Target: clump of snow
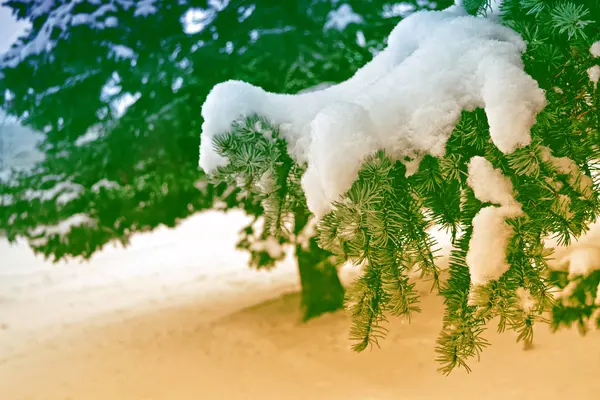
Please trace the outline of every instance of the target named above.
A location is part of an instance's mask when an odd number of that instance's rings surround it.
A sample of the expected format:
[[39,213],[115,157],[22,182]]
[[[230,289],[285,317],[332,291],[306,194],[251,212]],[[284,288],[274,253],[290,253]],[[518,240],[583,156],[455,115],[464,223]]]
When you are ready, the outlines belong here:
[[415,5],[411,3],[405,2],[390,4],[385,4],[383,7],[383,11],[382,16],[385,18],[402,17],[406,17],[415,11]]
[[587,73],[590,80],[594,85],[594,88],[596,88],[599,80],[600,80],[600,66],[596,65],[593,66],[587,69]]
[[230,81],[214,86],[202,109],[204,120],[200,154],[200,166],[209,174],[219,167],[227,164],[227,160],[214,150],[213,137],[229,132],[233,121],[255,114],[263,116],[279,127],[288,144],[290,154],[300,163],[308,162],[308,168],[303,179],[303,186],[311,211],[320,217],[330,209],[330,204],[349,189],[364,158],[377,149],[382,149],[395,160],[419,160],[423,155],[444,156],[446,143],[463,110],[484,107],[488,118],[492,141],[505,154],[530,143],[530,130],[537,114],[546,104],[544,93],[533,79],[524,72],[521,57],[526,45],[519,35],[510,29],[484,18],[468,16],[463,8],[454,6],[440,12],[426,11],[415,13],[400,22],[390,35],[387,48],[347,81],[324,90],[296,95],[282,95],[270,93],[244,82]]
[[252,15],[256,8],[256,4],[252,4],[247,7],[242,6],[238,8],[238,12],[239,16],[238,18],[238,22],[242,23],[243,22]]
[[284,250],[282,245],[273,236],[269,236],[264,240],[259,240],[253,241],[250,247],[251,251],[262,252],[267,252],[271,258],[276,259],[281,258],[284,254]]
[[136,92],[134,93],[123,93],[111,103],[111,106],[113,111],[113,115],[117,118],[119,118],[123,116],[129,107],[136,103],[141,97],[141,92]]
[[516,292],[518,299],[519,299],[521,308],[527,313],[534,309],[536,305],[536,303],[529,290],[523,287],[519,287]]
[[508,206],[512,206],[516,205],[512,194],[513,190],[512,184],[509,178],[503,176],[499,169],[495,169],[491,163],[483,157],[478,156],[471,158],[468,169],[468,184],[474,191],[475,197],[482,202],[491,202],[497,204]]
[[154,4],[156,0],[140,0],[136,2],[136,9],[134,13],[134,16],[138,17],[139,16],[147,16],[153,14],[157,12],[157,9]]
[[185,33],[189,35],[194,34],[201,32],[204,28],[214,17],[214,12],[207,10],[199,8],[189,8],[184,14],[181,18],[181,22]]
[[473,235],[469,244],[469,250],[466,257],[466,261],[469,268],[471,278],[471,282],[474,286],[487,284],[491,280],[495,280],[501,277],[510,267],[506,259],[506,248],[513,231],[511,227],[506,221],[507,218],[513,218],[519,216],[522,212],[519,208],[511,207],[496,207],[490,206],[480,210],[473,220]]
[[555,300],[562,300],[563,304],[564,302],[565,304],[575,291],[576,290],[579,283],[578,281],[570,281],[563,289],[557,288],[551,292],[552,295]]
[[175,92],[176,92],[183,86],[184,80],[182,77],[177,77],[173,82],[171,86],[172,91]]
[[550,239],[546,240],[546,246],[554,249],[553,257],[548,262],[549,269],[563,271],[567,270],[570,279],[580,276],[587,276],[593,272],[600,269],[600,221],[596,221],[589,226],[589,231],[578,238],[572,236],[570,246],[559,245],[555,240]]
[[[365,110],[361,106],[350,103],[336,103],[329,107],[326,113],[319,113],[311,124],[311,130],[321,133],[313,138],[308,158],[309,168],[302,179],[302,186],[307,194],[306,198],[309,209],[318,217],[324,215],[329,211],[331,201],[348,190],[354,182],[366,156],[376,151],[380,146],[380,140],[373,134],[375,130]],[[318,166],[317,170],[311,166]],[[321,183],[328,182],[327,186]],[[330,145],[337,142],[336,146]]]
[[94,125],[89,128],[84,135],[81,136],[76,139],[75,144],[76,146],[80,147],[97,140],[103,135],[104,131],[102,125]]
[[55,200],[57,204],[65,204],[78,197],[84,191],[83,186],[67,181],[59,182],[50,189],[40,190],[35,190],[29,189],[25,191],[24,196],[26,200],[38,200],[42,202],[46,201]]
[[600,57],[600,40],[595,42],[594,42],[590,48],[590,53],[591,53],[593,57]]
[[109,180],[105,178],[101,180],[92,185],[91,190],[94,192],[98,193],[102,189],[108,189],[106,190],[113,189],[117,189],[121,186],[119,184],[113,181],[109,181]]
[[577,276],[587,276],[592,272],[600,269],[600,247],[596,246],[574,245],[568,255],[561,261],[568,263],[569,279],[571,279]]
[[33,236],[41,236],[43,235],[47,238],[54,235],[59,235],[61,236],[69,234],[73,228],[84,225],[92,226],[96,224],[96,221],[90,218],[87,214],[79,213],[80,214],[75,214],[56,225],[48,226],[46,225],[37,227],[29,233]]
[[543,161],[553,166],[561,174],[568,175],[569,179],[568,180],[569,184],[576,190],[587,197],[591,196],[593,192],[593,182],[592,178],[582,173],[576,163],[567,157],[556,157],[552,155],[551,149],[545,146],[540,146],[540,153]]
[[126,46],[118,44],[110,46],[111,52],[117,59],[131,59],[135,58],[136,55],[134,51],[130,48]]
[[345,29],[348,25],[353,24],[361,24],[364,22],[362,17],[359,14],[355,13],[351,6],[348,4],[343,4],[337,9],[332,11],[328,14],[328,18],[326,23],[324,27],[325,30],[332,29],[336,29],[341,31]]
[[473,219],[473,233],[470,241],[466,259],[471,278],[471,283],[475,286],[487,284],[491,280],[495,280],[501,277],[510,267],[506,258],[506,248],[513,232],[512,227],[506,222],[506,218],[514,218],[523,214],[521,207],[512,196],[512,183],[502,175],[500,170],[494,169],[490,162],[482,157],[473,157],[470,162],[468,183],[475,193],[476,198],[483,202],[492,202],[500,205],[500,207],[490,206],[482,208]]

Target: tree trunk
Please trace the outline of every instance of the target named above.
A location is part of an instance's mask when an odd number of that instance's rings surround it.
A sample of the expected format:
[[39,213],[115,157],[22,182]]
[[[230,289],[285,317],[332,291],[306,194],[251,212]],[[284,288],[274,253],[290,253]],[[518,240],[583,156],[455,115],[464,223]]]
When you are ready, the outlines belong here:
[[[311,237],[308,243],[308,247],[304,248],[301,244],[296,244],[296,254],[301,286],[301,304],[304,322],[322,314],[335,311],[343,308],[344,298],[344,289],[339,279],[336,266],[330,262],[331,253],[320,248],[315,237]],[[294,213],[294,233],[296,238],[309,222],[310,214],[306,208],[298,207]]]
[[318,247],[315,240],[310,239],[310,249],[304,249],[299,245],[296,246],[296,255],[298,266],[302,291],[301,296],[303,316],[304,322],[325,313],[335,311],[343,308],[344,294],[344,289],[339,279],[336,267],[329,260],[330,254]]

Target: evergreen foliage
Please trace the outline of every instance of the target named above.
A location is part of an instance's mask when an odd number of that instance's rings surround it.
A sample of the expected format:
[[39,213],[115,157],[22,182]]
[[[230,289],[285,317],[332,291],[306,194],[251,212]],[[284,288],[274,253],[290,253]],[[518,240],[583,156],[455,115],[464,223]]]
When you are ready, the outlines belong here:
[[[335,255],[338,263],[349,261],[363,267],[363,273],[346,293],[346,307],[352,322],[350,336],[358,352],[378,343],[386,334],[385,322],[388,315],[409,317],[419,309],[417,295],[408,274],[418,270],[445,299],[445,311],[436,349],[441,372],[447,374],[457,367],[469,369],[468,360],[479,355],[488,344],[484,331],[494,321],[499,332],[512,329],[526,346],[532,344],[536,322],[549,322],[556,328],[577,323],[582,332],[599,324],[599,305],[595,301],[600,276],[597,271],[585,276],[570,276],[565,272],[552,270],[547,266],[553,251],[545,244],[550,236],[565,244],[582,234],[599,215],[598,170],[600,135],[600,94],[586,71],[599,62],[590,52],[590,46],[600,39],[600,4],[567,0],[504,0],[502,22],[520,33],[529,44],[524,59],[526,71],[545,89],[548,102],[532,130],[533,143],[506,156],[490,142],[485,113],[481,110],[465,112],[447,144],[444,158],[424,157],[417,173],[405,179],[405,166],[380,151],[365,161],[352,187],[319,223],[319,245]],[[514,230],[505,253],[511,268],[499,278],[483,286],[472,286],[466,257],[473,232],[473,218],[484,207],[492,205],[478,200],[467,183],[469,159],[481,155],[513,183],[515,198],[522,206],[523,215],[506,220]],[[267,177],[271,180],[269,185],[255,185],[263,201],[272,201],[275,212],[266,214],[272,226],[279,226],[283,213],[289,212],[287,197],[300,198],[296,184],[288,185],[290,171],[294,171],[294,182],[304,166],[292,166],[279,136],[264,136],[264,130],[275,132],[277,128],[263,119],[258,130],[253,127],[259,116],[239,122],[234,132],[217,138],[215,146],[231,163],[220,169],[220,177],[234,177],[246,187]],[[425,231],[434,224],[447,229],[452,233],[454,248],[445,280],[435,264],[436,243]],[[465,1],[465,6],[472,14],[488,12],[490,4],[484,0]]]

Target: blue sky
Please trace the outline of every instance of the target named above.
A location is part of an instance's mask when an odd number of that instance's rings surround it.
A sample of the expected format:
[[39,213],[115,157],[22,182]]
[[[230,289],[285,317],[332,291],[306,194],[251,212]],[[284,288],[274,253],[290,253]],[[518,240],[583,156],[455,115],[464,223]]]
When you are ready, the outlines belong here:
[[27,27],[27,23],[21,22],[17,22],[11,14],[10,8],[0,6],[0,53],[6,52],[10,46]]

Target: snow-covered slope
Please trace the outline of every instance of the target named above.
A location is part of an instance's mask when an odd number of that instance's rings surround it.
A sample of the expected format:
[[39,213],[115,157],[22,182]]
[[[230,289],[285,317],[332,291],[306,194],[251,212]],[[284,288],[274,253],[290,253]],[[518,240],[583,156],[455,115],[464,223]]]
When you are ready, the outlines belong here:
[[[390,333],[379,350],[357,354],[349,351],[348,322],[343,312],[329,315],[301,325],[298,295],[283,295],[298,289],[296,269],[289,258],[271,272],[249,270],[245,253],[234,250],[237,232],[248,220],[240,211],[226,214],[210,212],[193,216],[175,229],[160,229],[152,233],[134,236],[130,248],[109,247],[94,256],[89,263],[63,262],[51,265],[33,254],[25,244],[12,246],[0,241],[0,398],[10,400],[33,399],[60,400],[139,400],[256,399],[442,399],[571,398],[590,399],[600,390],[598,381],[600,345],[597,332],[583,339],[574,330],[552,335],[543,324],[536,331],[536,348],[525,353],[510,334],[498,336],[490,332],[492,347],[484,351],[481,364],[473,360],[474,374],[467,375],[460,371],[448,378],[438,375],[433,348],[441,324],[442,300],[425,290],[421,291],[423,312],[409,323],[395,318],[391,320]],[[348,267],[341,272],[346,283],[356,271]]]
[[[134,313],[144,309],[195,299],[204,299],[209,307],[212,299],[219,300],[249,288],[253,294],[262,290],[277,290],[270,283],[289,289],[296,287],[296,270],[289,261],[272,272],[251,270],[247,266],[247,254],[235,250],[236,235],[248,218],[241,212],[233,212],[226,215],[216,212],[209,212],[191,217],[175,229],[158,228],[155,232],[133,236],[130,247],[124,248],[111,245],[93,256],[89,262],[71,261],[52,264],[33,254],[27,244],[22,242],[12,247],[5,239],[0,239],[0,323],[9,327],[4,337],[20,337],[25,334],[62,328],[65,323],[75,323],[113,312]],[[209,312],[224,312],[217,306]]]

